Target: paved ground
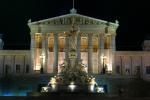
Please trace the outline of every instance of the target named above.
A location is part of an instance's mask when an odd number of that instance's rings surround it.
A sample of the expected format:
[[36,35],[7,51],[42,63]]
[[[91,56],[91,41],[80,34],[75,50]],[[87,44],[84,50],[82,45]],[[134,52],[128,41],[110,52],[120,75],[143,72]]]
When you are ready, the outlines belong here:
[[55,96],[41,97],[0,97],[0,100],[150,100],[150,97],[100,97],[86,96],[65,96],[61,95],[63,96]]
[[[105,85],[107,90],[107,92],[108,94],[119,95],[121,89],[123,89],[123,92],[121,94],[125,96],[140,96],[138,95],[145,96],[150,96],[150,82],[145,82],[147,81],[140,80],[130,77],[123,77],[111,76],[105,75],[107,76],[99,75],[95,75],[97,83],[100,85]],[[12,77],[0,78],[0,96],[3,96],[4,94],[8,95],[23,96],[24,96],[26,92],[39,92],[41,89],[41,87],[46,85],[50,79],[51,75],[52,76],[54,75],[44,74],[42,75],[36,75],[18,76]],[[1,98],[0,100],[2,100]]]

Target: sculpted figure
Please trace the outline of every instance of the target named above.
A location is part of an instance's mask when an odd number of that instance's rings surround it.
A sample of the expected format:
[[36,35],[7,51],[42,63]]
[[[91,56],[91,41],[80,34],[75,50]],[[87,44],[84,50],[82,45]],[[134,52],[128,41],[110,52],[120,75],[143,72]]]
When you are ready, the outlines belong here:
[[77,46],[77,38],[79,33],[79,29],[73,25],[72,24],[71,30],[68,36],[69,38],[69,49],[71,50],[75,50],[76,52]]

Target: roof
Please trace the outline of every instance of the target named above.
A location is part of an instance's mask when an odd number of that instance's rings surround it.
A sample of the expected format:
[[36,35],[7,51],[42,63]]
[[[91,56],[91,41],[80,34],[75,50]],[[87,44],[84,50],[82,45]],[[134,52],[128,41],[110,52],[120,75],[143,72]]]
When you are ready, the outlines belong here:
[[33,22],[32,23],[30,19],[28,25],[32,25],[47,24],[56,24],[54,25],[58,24],[62,24],[60,25],[65,24],[71,24],[71,18],[74,17],[76,21],[77,24],[81,24],[84,25],[82,24],[94,25],[98,25],[103,24],[112,26],[117,27],[119,26],[119,24],[117,20],[116,19],[116,23],[114,23],[106,21],[100,19],[94,18],[87,16],[76,13],[76,10],[74,8],[70,10],[70,14],[69,14],[58,16],[51,18],[46,19]]

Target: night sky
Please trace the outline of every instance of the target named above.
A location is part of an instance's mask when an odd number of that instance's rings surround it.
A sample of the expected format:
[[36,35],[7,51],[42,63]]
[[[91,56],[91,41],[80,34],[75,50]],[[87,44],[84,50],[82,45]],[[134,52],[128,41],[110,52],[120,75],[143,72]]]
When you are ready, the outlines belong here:
[[[75,9],[76,7],[78,13],[81,14],[92,17],[108,21],[115,22],[116,19],[119,20],[120,25],[117,31],[117,35],[116,40],[117,50],[141,50],[141,45],[144,39],[150,35],[150,28],[148,27],[150,22],[150,14],[149,16],[150,9],[149,2],[145,2],[149,0],[117,0],[75,0]],[[29,31],[30,33],[29,27],[27,26],[27,22],[31,17],[32,21],[34,21],[53,17],[69,13],[69,12],[72,7],[72,0],[0,0],[0,33],[3,34],[3,39],[5,43],[4,48],[5,49],[29,49],[30,47],[30,36]]]

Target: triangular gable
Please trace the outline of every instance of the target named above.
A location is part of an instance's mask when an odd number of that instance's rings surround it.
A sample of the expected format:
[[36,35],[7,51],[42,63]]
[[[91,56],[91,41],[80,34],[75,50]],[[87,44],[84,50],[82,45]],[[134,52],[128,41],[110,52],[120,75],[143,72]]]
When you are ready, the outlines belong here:
[[118,23],[113,23],[98,19],[82,15],[78,14],[68,14],[60,16],[47,19],[34,22],[30,22],[29,25],[37,25],[42,24],[46,25],[44,24],[51,25],[70,25],[72,24],[73,16],[75,20],[75,22],[76,24],[81,25],[100,25],[105,24],[105,25],[109,23],[109,25],[118,26]]

